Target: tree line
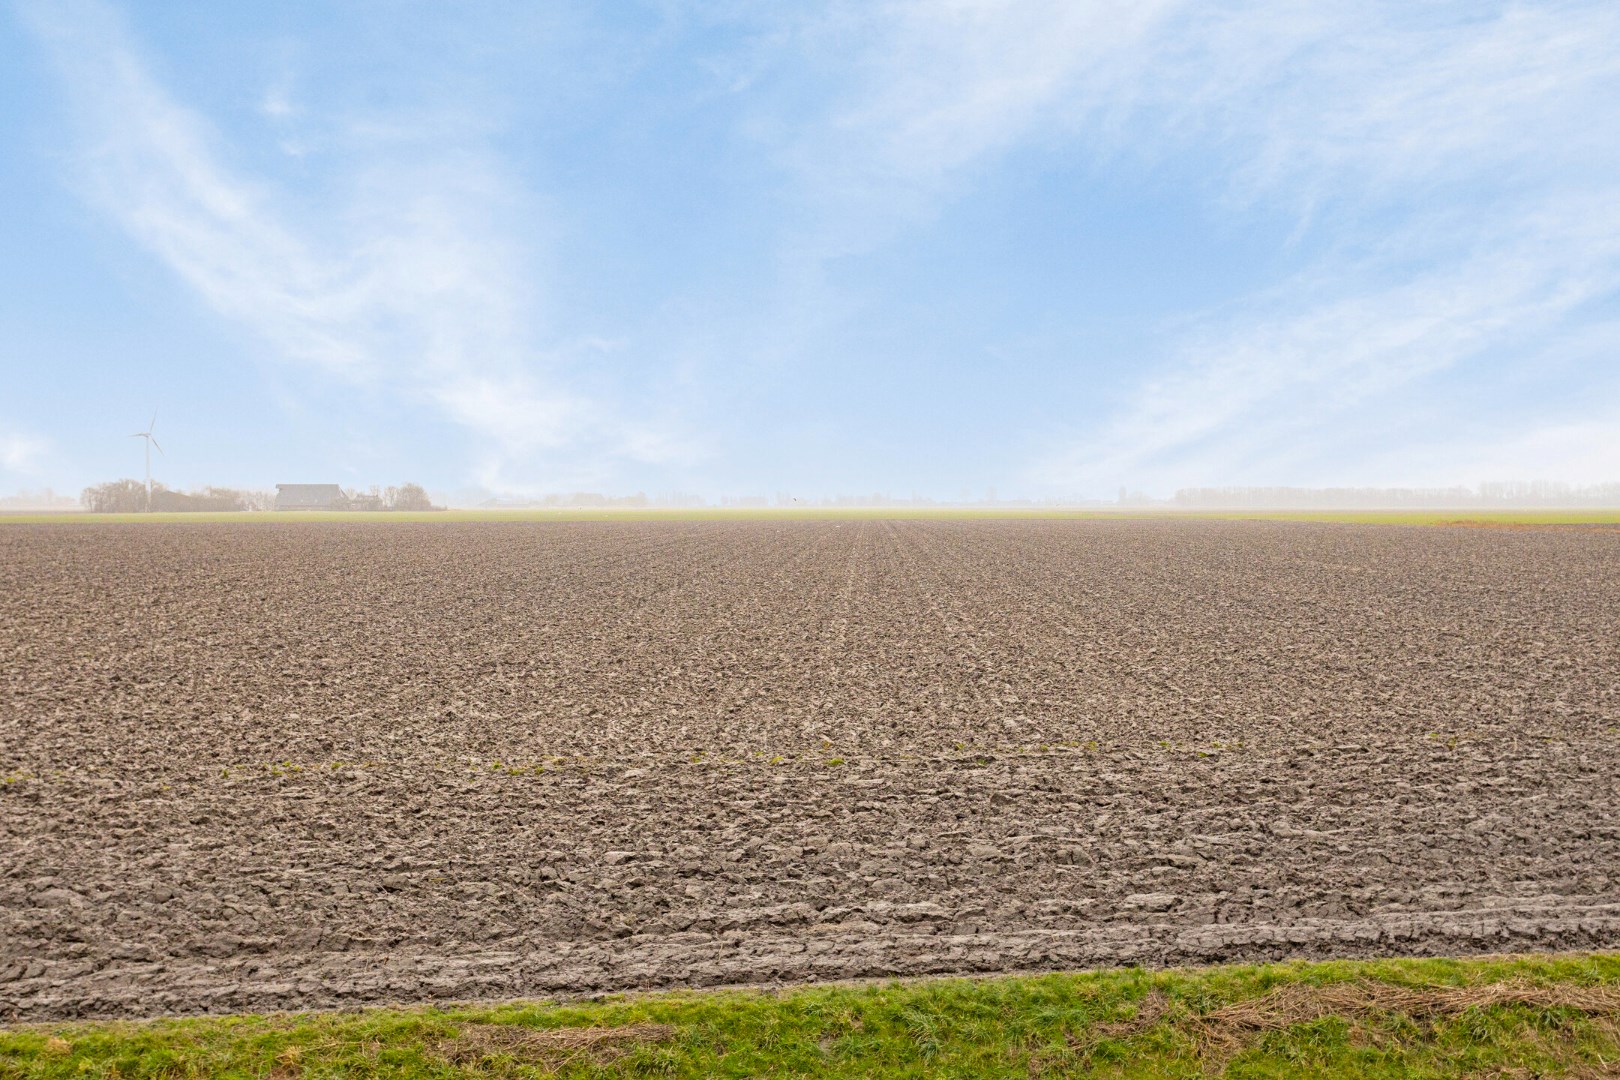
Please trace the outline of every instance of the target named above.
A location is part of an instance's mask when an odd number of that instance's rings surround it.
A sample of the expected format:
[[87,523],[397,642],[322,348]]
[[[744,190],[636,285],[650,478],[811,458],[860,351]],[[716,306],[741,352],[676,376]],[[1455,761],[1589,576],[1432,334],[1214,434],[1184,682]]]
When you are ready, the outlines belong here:
[[1427,509],[1453,507],[1530,506],[1557,507],[1589,506],[1608,507],[1620,506],[1620,483],[1580,485],[1543,481],[1481,483],[1476,489],[1464,486],[1449,488],[1369,488],[1219,487],[1179,489],[1172,500],[1177,506],[1216,508],[1390,508],[1406,507]]
[[[226,512],[274,510],[276,497],[273,492],[208,486],[189,492],[177,491],[154,481],[150,494],[142,482],[131,479],[120,479],[84,488],[79,501],[86,510],[95,513],[190,512]],[[385,488],[373,487],[365,491],[345,491],[343,509],[367,511],[423,511],[436,509],[424,488],[416,484],[409,483]]]
[[346,509],[366,511],[427,511],[436,509],[424,488],[414,482],[380,489],[374,486],[365,492],[345,491]]
[[208,486],[197,491],[185,492],[170,489],[160,483],[153,483],[149,503],[146,485],[134,479],[120,479],[85,488],[80,496],[80,503],[87,510],[97,513],[179,512],[268,510],[274,506],[274,493]]

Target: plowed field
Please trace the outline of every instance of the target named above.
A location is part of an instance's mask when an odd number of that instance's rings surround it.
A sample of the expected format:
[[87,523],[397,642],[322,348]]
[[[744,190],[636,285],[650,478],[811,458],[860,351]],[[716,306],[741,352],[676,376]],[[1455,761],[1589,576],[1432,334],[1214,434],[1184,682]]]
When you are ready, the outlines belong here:
[[1276,523],[1268,521],[862,521],[0,526],[0,1017],[23,1019],[306,1007],[881,975],[1320,956],[1620,947],[1620,534]]

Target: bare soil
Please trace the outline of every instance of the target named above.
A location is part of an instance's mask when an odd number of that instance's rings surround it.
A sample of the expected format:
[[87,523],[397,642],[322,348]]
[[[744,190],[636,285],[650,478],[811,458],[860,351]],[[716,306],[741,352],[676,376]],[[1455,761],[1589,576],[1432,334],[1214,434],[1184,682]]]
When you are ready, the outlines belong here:
[[0,534],[0,1019],[37,1020],[568,994],[633,988],[1218,960],[1617,947],[1620,937],[1620,534],[1216,521],[912,521],[9,526]]

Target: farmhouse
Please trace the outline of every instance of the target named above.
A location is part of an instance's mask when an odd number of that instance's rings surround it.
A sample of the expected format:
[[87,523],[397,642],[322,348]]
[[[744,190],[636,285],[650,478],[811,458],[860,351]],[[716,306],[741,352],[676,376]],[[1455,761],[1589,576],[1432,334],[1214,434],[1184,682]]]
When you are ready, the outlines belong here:
[[276,484],[277,494],[275,504],[276,510],[338,510],[347,508],[349,501],[338,484]]

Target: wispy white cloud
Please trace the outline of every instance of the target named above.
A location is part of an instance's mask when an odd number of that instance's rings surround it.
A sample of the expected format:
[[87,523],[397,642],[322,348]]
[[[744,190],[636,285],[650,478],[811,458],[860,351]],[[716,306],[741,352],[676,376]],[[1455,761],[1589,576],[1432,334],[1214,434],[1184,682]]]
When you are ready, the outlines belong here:
[[1594,0],[1535,6],[1460,3],[1328,5],[1291,0],[1198,4],[1185,0],[949,0],[904,0],[802,19],[797,45],[813,53],[828,53],[839,94],[827,115],[790,129],[779,150],[815,193],[844,209],[865,199],[894,214],[950,192],[950,180],[1030,141],[1080,140],[1102,159],[1127,155],[1151,160],[1195,145],[1223,164],[1210,185],[1292,201],[1302,193],[1409,198],[1416,184],[1475,179],[1487,164],[1543,174],[1557,163],[1618,159],[1605,125],[1580,106],[1608,100],[1620,75],[1620,9]]
[[42,437],[20,430],[0,432],[0,471],[23,476],[39,475],[41,463],[50,449],[50,443]]
[[777,127],[777,155],[801,180],[813,215],[797,242],[802,255],[819,258],[868,249],[903,224],[925,218],[968,181],[969,174],[1028,139],[1119,108],[1118,89],[1128,84],[1185,0],[1023,0],[910,0],[901,3],[840,5],[800,17],[792,45],[828,65],[829,81],[839,88],[828,111],[809,123]]
[[[1311,268],[1243,302],[1166,327],[1169,345],[1096,430],[1069,438],[1029,468],[1027,479],[1055,490],[1110,490],[1119,482],[1157,486],[1305,474],[1301,443],[1320,451],[1308,468],[1357,472],[1380,461],[1361,433],[1369,410],[1438,412],[1420,399],[1439,374],[1481,368],[1483,359],[1557,331],[1620,287],[1620,117],[1620,7],[1592,0],[1547,4],[1327,5],[1291,0],[1201,5],[1173,0],[1144,4],[916,0],[810,26],[856,53],[844,108],[796,135],[784,152],[822,212],[808,245],[818,257],[866,248],[944,200],[1015,148],[1034,142],[1079,142],[1105,167],[1148,170],[1191,150],[1211,169],[1189,181],[1211,202],[1241,214],[1256,203],[1295,215],[1326,251]],[[1601,424],[1556,419],[1558,439],[1542,440],[1536,411],[1524,409],[1498,445],[1563,447],[1548,463],[1569,466],[1575,439],[1598,461],[1609,438]],[[1461,459],[1478,445],[1459,437],[1453,470],[1486,465]],[[1618,404],[1600,399],[1570,402],[1576,411]]]
[[[1421,401],[1432,375],[1454,369],[1490,378],[1482,363],[1505,350],[1526,349],[1620,288],[1620,181],[1613,141],[1620,131],[1601,103],[1620,94],[1620,12],[1600,5],[1549,11],[1519,10],[1441,28],[1374,25],[1295,45],[1295,64],[1272,108],[1242,107],[1219,118],[1225,132],[1252,142],[1235,175],[1252,195],[1306,206],[1340,203],[1336,237],[1371,254],[1332,257],[1245,308],[1240,319],[1210,317],[1184,336],[1167,364],[1099,431],[1037,467],[1042,479],[1103,489],[1122,478],[1146,485],[1311,477],[1334,471],[1395,483],[1415,463],[1382,453],[1364,435],[1369,426],[1405,443],[1451,447],[1450,477],[1526,473],[1465,437],[1437,443],[1431,432],[1402,432],[1368,420],[1363,407],[1465,427],[1468,418]],[[1534,461],[1565,476],[1591,473],[1580,462],[1607,458],[1601,425],[1558,423],[1560,452]],[[1493,444],[1545,451],[1536,409],[1525,407]],[[1620,403],[1595,398],[1579,404],[1601,411]],[[1373,225],[1360,216],[1370,207],[1379,215]],[[1571,438],[1591,439],[1573,453]]]
[[[177,102],[147,70],[117,13],[94,0],[29,4],[22,11],[59,68],[84,140],[77,173],[88,198],[222,314],[261,334],[280,356],[331,377],[428,404],[485,443],[483,472],[518,478],[539,459],[551,470],[570,456],[587,457],[609,472],[613,461],[671,460],[694,452],[690,443],[619,415],[608,404],[570,388],[565,349],[536,347],[540,332],[527,314],[543,304],[500,210],[520,203],[521,195],[475,138],[456,139],[436,125],[431,155],[413,153],[409,118],[389,117],[385,130],[356,131],[367,144],[367,169],[346,180],[347,200],[315,208],[298,208],[271,186],[231,166],[221,141],[200,115]],[[283,122],[295,113],[285,87],[274,87],[265,98],[264,112]]]
[[[1475,251],[1395,276],[1376,258],[1354,272],[1337,263],[1181,331],[1173,356],[1099,430],[1054,453],[1036,467],[1035,479],[1049,485],[1077,484],[1099,492],[1127,477],[1130,483],[1163,490],[1182,484],[1302,481],[1307,477],[1350,473],[1372,483],[1368,465],[1391,469],[1383,482],[1405,482],[1399,457],[1383,454],[1367,432],[1436,446],[1432,430],[1399,431],[1402,419],[1421,416],[1425,423],[1462,423],[1467,418],[1421,398],[1423,380],[1505,352],[1527,354],[1513,368],[1531,364],[1537,342],[1554,335],[1587,304],[1620,290],[1620,211],[1608,201],[1562,205],[1556,211],[1484,230]],[[1468,439],[1453,442],[1452,477],[1479,474],[1485,463],[1470,459]],[[1506,422],[1531,427],[1541,422],[1526,402]],[[1611,325],[1593,328],[1619,350],[1620,336]],[[1602,451],[1597,427],[1561,425],[1594,434],[1593,453]],[[1620,404],[1597,397],[1580,402],[1592,410]],[[1567,456],[1544,464],[1568,466]]]
[[[1620,473],[1620,441],[1615,434],[1620,428],[1620,408],[1611,404],[1596,414],[1576,419],[1549,418],[1521,428],[1508,436],[1470,433],[1469,437],[1434,447],[1420,440],[1404,452],[1404,469],[1416,472],[1420,483],[1432,476],[1436,482],[1456,483],[1461,479],[1454,463],[1460,459],[1474,465],[1476,477],[1491,479],[1532,480],[1552,477],[1578,484],[1612,483]],[[1383,471],[1386,476],[1398,463],[1390,462]]]
[[290,88],[287,79],[279,79],[267,88],[260,104],[260,111],[267,118],[274,122],[285,121],[294,116],[297,111],[292,101]]

